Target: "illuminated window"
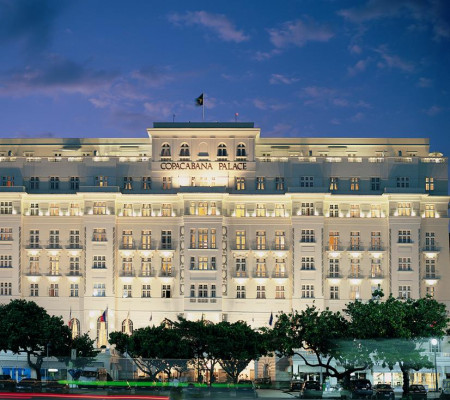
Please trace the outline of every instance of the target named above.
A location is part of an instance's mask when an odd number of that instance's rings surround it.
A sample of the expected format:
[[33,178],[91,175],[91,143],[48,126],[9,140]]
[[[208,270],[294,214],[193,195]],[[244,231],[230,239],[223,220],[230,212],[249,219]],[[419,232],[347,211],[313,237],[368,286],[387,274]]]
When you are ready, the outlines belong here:
[[103,242],[107,241],[106,230],[106,228],[94,228],[93,231],[93,237],[92,241],[97,242]]
[[339,232],[335,231],[330,231],[329,234],[329,250],[331,251],[335,251],[339,250]]
[[329,209],[329,216],[332,217],[339,217],[339,208],[338,204],[330,204]]
[[235,186],[237,191],[240,191],[245,190],[245,178],[241,177],[236,177],[235,180],[236,180],[236,184]]
[[133,234],[132,230],[123,230],[122,233],[122,248],[125,249],[131,249],[134,247],[133,240]]
[[59,275],[59,257],[57,256],[50,256],[49,259],[49,275]]
[[256,261],[256,277],[260,277],[263,278],[267,277],[267,270],[266,263],[266,259],[262,258],[257,258]]
[[236,277],[245,277],[246,275],[246,259],[244,258],[239,257],[237,258],[236,259],[235,265],[236,269]]
[[151,177],[142,177],[142,189],[145,190],[150,190],[151,188],[152,181]]
[[381,250],[381,232],[377,231],[372,231],[371,234],[371,250]]
[[259,250],[265,250],[266,248],[266,232],[264,231],[257,231],[256,234],[256,249]]
[[373,204],[371,204],[371,217],[374,218],[380,218],[381,216],[381,205]]
[[241,230],[237,231],[236,232],[236,249],[239,250],[245,250],[246,248],[246,232]]
[[123,321],[122,322],[122,333],[129,335],[131,335],[133,332],[133,322],[128,318],[127,318]]
[[350,299],[352,300],[356,300],[360,298],[360,286],[358,285],[352,285],[351,288],[350,295]]
[[428,257],[425,261],[425,278],[428,279],[435,279],[436,277],[436,259],[428,259]]
[[52,283],[50,285],[48,293],[49,297],[59,297],[59,284]]
[[350,276],[353,278],[360,278],[360,259],[358,258],[352,258],[350,261]]
[[360,250],[360,232],[355,231],[351,231],[353,232],[350,232],[350,249],[353,250]]
[[151,215],[151,204],[147,203],[143,203],[145,204],[142,204],[142,217],[150,217]]
[[382,277],[381,260],[380,258],[374,258],[372,259],[371,260],[371,278],[378,278]]
[[360,179],[359,177],[351,177],[350,180],[350,190],[353,191],[359,191]]
[[172,177],[163,177],[162,188],[164,190],[168,190],[172,189]]
[[276,177],[275,180],[275,188],[277,191],[281,191],[285,190],[285,181],[284,177]]
[[238,217],[245,217],[245,204],[236,204],[235,212],[235,216]]
[[275,231],[275,250],[284,250],[286,249],[285,232],[283,231]]
[[285,205],[280,203],[276,203],[278,204],[275,204],[275,217],[285,217],[286,215],[285,209]]
[[339,179],[336,177],[330,177],[329,180],[329,189],[330,191],[334,191],[338,190],[338,183]]
[[256,216],[259,217],[266,217],[266,205],[264,204],[258,203],[256,206]]
[[398,203],[398,215],[401,216],[411,216],[411,203],[405,203],[401,202],[403,203]]
[[432,177],[426,177],[425,180],[425,190],[428,191],[434,191],[435,186],[434,182],[434,178]]
[[263,177],[257,177],[256,180],[256,189],[259,190],[265,190],[265,178]]
[[128,217],[133,216],[133,209],[132,204],[128,203],[123,205],[123,216]]
[[108,185],[108,177],[106,176],[97,176],[96,179],[96,186],[103,187],[107,187]]
[[106,202],[94,202],[93,207],[93,214],[96,215],[106,215]]
[[162,209],[161,215],[164,217],[171,217],[172,215],[172,205],[167,203],[163,204],[162,205]]
[[12,233],[12,228],[0,228],[0,241],[11,241],[13,240]]
[[433,204],[426,204],[425,207],[425,218],[435,218],[435,205]]
[[150,250],[151,248],[151,230],[142,230],[141,233],[141,249],[146,250]]
[[359,204],[351,204],[350,207],[350,217],[355,218],[359,218],[360,216],[360,208]]
[[285,259],[276,259],[275,262],[275,271],[274,276],[277,278],[282,278],[286,277],[286,263]]
[[161,275],[164,276],[172,276],[173,271],[172,266],[172,258],[164,257],[161,260]]

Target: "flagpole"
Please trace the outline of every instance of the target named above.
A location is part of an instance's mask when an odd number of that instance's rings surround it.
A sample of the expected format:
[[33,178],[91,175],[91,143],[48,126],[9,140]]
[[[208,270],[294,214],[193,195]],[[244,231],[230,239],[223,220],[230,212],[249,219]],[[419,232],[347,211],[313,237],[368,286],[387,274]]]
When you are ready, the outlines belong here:
[[205,94],[203,94],[202,110],[202,122],[204,122],[205,116]]

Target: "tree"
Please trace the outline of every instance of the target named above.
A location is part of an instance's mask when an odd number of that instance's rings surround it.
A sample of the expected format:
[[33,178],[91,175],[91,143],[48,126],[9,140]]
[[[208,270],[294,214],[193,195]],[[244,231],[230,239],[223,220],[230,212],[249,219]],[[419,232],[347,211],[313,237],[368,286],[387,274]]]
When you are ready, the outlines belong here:
[[[271,343],[269,347],[280,355],[285,356],[298,355],[307,366],[323,368],[328,375],[344,381],[345,386],[349,383],[351,373],[365,370],[373,365],[370,355],[370,350],[366,344],[351,338],[349,321],[339,312],[333,312],[328,309],[321,311],[313,305],[300,312],[296,311],[289,314],[281,313],[278,317],[273,329],[268,331],[271,337]],[[314,361],[302,351],[302,348],[314,356]]]
[[28,365],[36,372],[37,379],[41,381],[41,368],[45,357],[59,356],[69,356],[72,342],[70,328],[63,323],[62,317],[50,316],[44,308],[40,307],[35,303],[31,301],[19,300],[13,300],[7,304],[0,305],[0,349],[6,351],[10,350],[14,353],[26,353]]
[[70,357],[64,357],[59,359],[67,364],[67,365],[71,364],[75,369],[70,369],[69,372],[73,377],[74,379],[78,379],[81,374],[81,372],[85,367],[93,362],[95,358],[99,353],[99,351],[94,349],[94,345],[95,341],[91,339],[87,333],[86,333],[72,339],[71,346],[71,350],[75,350],[76,358],[72,360]]
[[372,341],[372,355],[376,362],[392,369],[397,362],[403,374],[403,391],[406,395],[409,391],[409,374],[411,370],[419,370],[423,368],[431,368],[433,364],[423,353],[422,345],[429,342],[430,338],[439,338],[445,335],[445,330],[449,322],[445,305],[429,297],[414,300],[410,299],[405,300],[395,299],[391,294],[386,301],[379,300],[382,295],[367,302],[356,301],[348,304],[344,312],[350,318],[351,335],[358,338]]
[[158,326],[147,327],[134,330],[132,336],[118,331],[110,333],[109,343],[115,345],[118,351],[131,357],[136,367],[151,378],[155,379],[157,374],[163,371],[170,377],[172,368],[177,369],[185,369],[187,361],[193,357],[188,344],[180,335],[179,331],[166,324],[162,324]]
[[217,332],[216,325],[209,321],[203,319],[195,321],[188,320],[179,316],[173,327],[179,331],[179,335],[183,338],[190,349],[192,356],[193,363],[197,371],[197,379],[200,383],[201,379],[200,371],[209,371],[209,384],[211,384],[215,367],[219,361],[217,353]]
[[252,329],[245,321],[238,321],[234,323],[224,321],[215,325],[215,346],[213,351],[220,365],[234,383],[237,383],[240,374],[252,360],[255,360],[268,353],[268,348],[265,334],[260,331]]

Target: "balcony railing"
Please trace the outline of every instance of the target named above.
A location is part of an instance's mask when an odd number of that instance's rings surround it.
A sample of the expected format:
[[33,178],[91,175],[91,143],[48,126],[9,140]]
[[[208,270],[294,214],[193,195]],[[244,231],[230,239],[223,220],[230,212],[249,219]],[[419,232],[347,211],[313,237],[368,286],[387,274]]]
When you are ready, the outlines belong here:
[[159,276],[162,277],[174,277],[175,275],[175,271],[172,267],[171,269],[164,269],[160,270]]
[[122,277],[133,277],[134,275],[134,271],[132,270],[120,270],[119,272],[119,276]]

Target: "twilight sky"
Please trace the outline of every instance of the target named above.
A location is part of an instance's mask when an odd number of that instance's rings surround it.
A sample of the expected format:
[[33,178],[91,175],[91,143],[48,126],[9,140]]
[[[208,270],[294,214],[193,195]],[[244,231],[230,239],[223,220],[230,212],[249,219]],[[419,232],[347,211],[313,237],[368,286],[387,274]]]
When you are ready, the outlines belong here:
[[84,137],[145,136],[153,121],[172,121],[174,113],[176,122],[201,120],[201,108],[195,107],[194,98],[205,92],[206,121],[233,121],[237,112],[239,121],[254,121],[264,136],[328,136],[431,137],[432,150],[450,153],[450,1],[446,0],[270,0],[160,1],[136,0],[130,1],[0,0],[0,137]]

